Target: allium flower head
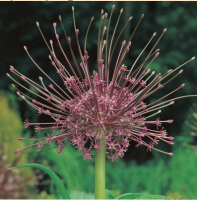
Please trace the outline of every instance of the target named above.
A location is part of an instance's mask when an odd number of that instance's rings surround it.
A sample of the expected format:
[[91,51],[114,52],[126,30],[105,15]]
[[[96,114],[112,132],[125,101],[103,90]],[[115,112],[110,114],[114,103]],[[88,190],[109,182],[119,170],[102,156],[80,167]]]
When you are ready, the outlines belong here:
[[[194,59],[194,57],[185,63],[174,69],[170,69],[163,75],[150,70],[149,67],[154,60],[159,56],[159,49],[156,49],[158,42],[168,29],[164,29],[154,45],[151,44],[152,39],[156,36],[155,32],[144,48],[134,62],[128,67],[124,65],[124,60],[131,47],[131,44],[134,34],[144,15],[142,15],[136,27],[128,40],[120,41],[121,36],[125,28],[132,18],[131,16],[118,34],[117,29],[123,9],[121,9],[116,25],[111,36],[109,33],[110,28],[110,23],[115,6],[113,6],[110,15],[101,10],[100,26],[98,33],[97,58],[93,64],[97,64],[97,70],[91,74],[88,60],[91,55],[86,48],[88,34],[93,18],[93,16],[90,21],[85,38],[84,48],[81,48],[78,38],[80,34],[75,21],[74,12],[74,7],[72,7],[75,34],[81,62],[79,64],[77,61],[71,45],[71,38],[66,35],[61,16],[59,16],[59,20],[64,32],[74,63],[73,67],[61,45],[60,38],[56,30],[57,23],[53,24],[55,32],[55,37],[66,62],[65,66],[57,59],[53,46],[53,41],[47,42],[41,30],[38,21],[36,24],[49,50],[50,54],[49,59],[64,83],[65,87],[61,87],[49,77],[33,59],[25,46],[24,48],[29,57],[40,70],[52,83],[48,86],[44,84],[44,78],[39,77],[40,84],[23,75],[12,66],[10,67],[10,71],[34,88],[37,92],[31,91],[22,84],[13,79],[9,74],[7,74],[10,78],[23,88],[35,95],[34,100],[17,89],[17,94],[38,111],[38,113],[51,116],[51,121],[46,123],[32,123],[25,119],[25,127],[35,125],[38,133],[42,130],[49,130],[50,132],[44,138],[34,139],[35,143],[29,146],[38,146],[38,152],[53,148],[57,148],[57,153],[61,154],[64,147],[71,143],[80,151],[83,152],[83,158],[88,160],[92,157],[91,149],[99,150],[102,141],[106,142],[106,149],[107,157],[111,159],[122,157],[127,150],[131,141],[136,141],[136,148],[143,145],[147,147],[147,151],[156,150],[173,156],[173,154],[156,149],[155,146],[160,140],[172,145],[173,137],[169,136],[163,126],[166,123],[172,123],[173,119],[168,119],[164,120],[157,116],[163,108],[174,104],[174,100],[185,97],[180,97],[168,100],[160,101],[178,90],[184,87],[184,83],[168,94],[147,105],[145,100],[151,95],[164,87],[170,81],[178,75],[182,73],[182,69],[167,81],[168,76],[180,69],[184,65]],[[143,62],[138,65],[138,60],[145,51],[151,45],[150,51],[146,56]],[[119,51],[118,56],[114,56],[114,50]],[[155,129],[148,128],[151,124],[155,125]],[[14,153],[18,153],[22,149],[17,149]],[[114,72],[110,77],[110,70]],[[112,59],[115,64],[112,66]],[[20,141],[26,138],[19,138]],[[148,138],[148,142],[143,138]]]

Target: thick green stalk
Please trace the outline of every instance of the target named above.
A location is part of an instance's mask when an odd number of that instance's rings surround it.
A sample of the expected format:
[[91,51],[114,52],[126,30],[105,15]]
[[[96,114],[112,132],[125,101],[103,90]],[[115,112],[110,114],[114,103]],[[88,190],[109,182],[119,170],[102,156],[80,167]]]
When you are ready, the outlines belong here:
[[104,141],[102,141],[101,144],[101,146],[96,153],[95,160],[95,199],[105,199],[105,163],[106,149],[106,145]]

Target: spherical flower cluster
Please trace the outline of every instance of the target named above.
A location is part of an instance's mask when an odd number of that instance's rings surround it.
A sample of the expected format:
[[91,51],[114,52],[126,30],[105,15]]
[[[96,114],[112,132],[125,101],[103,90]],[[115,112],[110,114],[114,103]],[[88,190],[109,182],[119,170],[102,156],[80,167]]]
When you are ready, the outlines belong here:
[[[83,152],[83,159],[91,159],[92,153],[91,149],[95,149],[96,151],[100,148],[101,142],[105,142],[107,157],[113,160],[123,156],[128,149],[131,141],[136,141],[136,147],[142,146],[146,146],[147,151],[156,150],[173,156],[173,154],[156,149],[155,146],[160,140],[172,145],[173,137],[167,135],[166,131],[162,125],[164,123],[173,123],[172,119],[162,120],[154,116],[160,113],[162,108],[174,104],[174,100],[184,97],[180,97],[168,100],[162,102],[163,99],[180,89],[184,87],[184,83],[168,94],[153,102],[146,104],[146,99],[155,92],[161,89],[170,81],[178,75],[182,73],[182,69],[170,79],[166,81],[166,78],[187,63],[194,59],[194,57],[182,65],[172,70],[168,70],[163,76],[159,73],[155,75],[155,72],[150,70],[149,67],[154,60],[159,56],[159,49],[155,49],[159,41],[168,29],[164,29],[161,35],[153,46],[143,62],[137,65],[139,59],[156,35],[155,32],[131,67],[127,68],[124,64],[125,57],[129,51],[134,34],[144,15],[142,15],[135,29],[128,40],[120,41],[120,37],[128,23],[132,20],[131,16],[121,30],[114,43],[114,40],[119,22],[123,9],[121,9],[117,22],[110,40],[109,39],[110,22],[115,6],[113,6],[108,20],[108,14],[101,10],[101,14],[100,25],[98,33],[97,60],[97,70],[91,75],[88,61],[90,56],[86,48],[88,32],[93,19],[92,17],[88,27],[83,52],[80,46],[78,38],[79,34],[79,30],[77,29],[74,14],[74,7],[72,7],[75,33],[79,53],[81,61],[78,63],[71,45],[71,38],[68,37],[64,29],[61,16],[59,18],[70,49],[76,70],[75,71],[61,45],[59,36],[56,29],[57,24],[53,23],[57,42],[66,61],[66,67],[61,63],[56,56],[53,46],[53,41],[47,42],[41,30],[38,21],[36,24],[50,52],[49,59],[64,83],[65,89],[61,88],[57,83],[53,81],[31,57],[26,46],[24,48],[31,60],[51,82],[50,86],[46,86],[42,77],[39,77],[40,84],[23,75],[12,66],[10,67],[10,71],[21,78],[25,82],[35,89],[38,93],[30,90],[7,74],[10,78],[23,88],[34,94],[36,98],[33,99],[22,92],[13,85],[17,89],[17,94],[38,111],[39,114],[50,115],[53,121],[45,123],[32,123],[26,120],[25,125],[26,128],[31,125],[35,125],[38,133],[42,130],[50,130],[46,137],[38,139],[30,139],[37,142],[29,146],[37,146],[39,152],[53,148],[57,148],[57,153],[61,154],[64,147],[71,143],[80,151]],[[118,56],[114,57],[114,51],[120,43],[119,53]],[[150,124],[155,125],[156,129],[149,129]],[[15,150],[16,154],[24,148]],[[112,77],[110,75],[110,70],[114,71]],[[116,62],[112,67],[112,60]],[[19,140],[26,140],[20,137]],[[49,146],[49,148],[44,147]]]

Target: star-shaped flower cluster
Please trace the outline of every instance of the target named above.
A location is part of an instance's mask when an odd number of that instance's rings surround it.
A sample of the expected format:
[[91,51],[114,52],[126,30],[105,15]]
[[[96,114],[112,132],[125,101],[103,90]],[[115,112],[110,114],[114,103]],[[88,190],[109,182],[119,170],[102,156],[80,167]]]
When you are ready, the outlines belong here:
[[[36,142],[30,146],[37,146],[39,152],[53,148],[57,148],[57,153],[61,154],[64,147],[71,143],[80,151],[83,152],[83,158],[89,160],[92,155],[91,149],[99,150],[101,141],[105,141],[107,157],[113,160],[123,156],[128,149],[131,141],[136,141],[136,147],[143,145],[147,147],[147,151],[156,150],[173,156],[173,154],[156,149],[155,146],[160,140],[172,145],[173,137],[167,135],[166,131],[162,125],[164,123],[173,123],[172,119],[164,120],[154,116],[160,113],[162,108],[174,104],[174,100],[184,97],[178,97],[173,99],[162,101],[165,98],[180,89],[184,87],[184,83],[168,94],[147,105],[145,100],[151,95],[165,86],[170,81],[178,75],[182,73],[182,69],[170,79],[166,81],[166,78],[187,63],[194,59],[194,57],[182,65],[174,69],[168,70],[164,75],[156,74],[148,68],[159,55],[159,49],[154,50],[161,38],[168,29],[164,29],[161,35],[153,46],[143,62],[137,65],[139,59],[156,35],[155,32],[143,50],[129,69],[125,66],[123,61],[129,50],[133,36],[138,26],[144,15],[142,15],[134,31],[128,41],[118,41],[127,24],[131,21],[132,17],[130,17],[114,42],[116,31],[123,9],[121,9],[117,23],[110,40],[109,39],[110,22],[115,6],[112,6],[112,11],[108,20],[108,14],[101,10],[101,16],[98,36],[97,57],[97,70],[91,75],[88,61],[90,56],[86,48],[87,39],[88,33],[93,19],[92,17],[88,27],[85,39],[84,51],[82,52],[78,39],[79,31],[76,27],[74,12],[74,7],[72,7],[75,33],[80,57],[81,61],[78,63],[71,45],[71,38],[68,37],[64,29],[61,16],[59,18],[69,46],[75,66],[72,66],[60,43],[60,38],[56,30],[57,23],[53,23],[57,42],[64,57],[67,63],[66,67],[60,62],[56,56],[53,46],[53,41],[47,42],[41,30],[38,21],[36,24],[50,52],[49,58],[63,82],[66,88],[61,88],[58,84],[43,71],[30,55],[26,46],[24,48],[31,60],[52,83],[47,87],[44,83],[43,77],[39,77],[40,84],[26,77],[19,72],[11,65],[10,71],[21,78],[25,82],[35,89],[37,93],[30,90],[7,74],[9,77],[23,88],[34,94],[36,98],[34,100],[17,89],[17,94],[38,111],[39,114],[43,114],[51,116],[53,122],[41,123],[31,123],[25,119],[25,127],[35,125],[38,133],[42,130],[50,130],[46,137],[37,139],[30,139]],[[114,51],[120,42],[119,56],[114,57]],[[155,125],[156,129],[149,129],[150,124]],[[110,69],[114,71],[110,79]],[[15,150],[16,153],[25,148]],[[112,59],[116,64],[112,66]],[[26,140],[20,137],[19,140]]]

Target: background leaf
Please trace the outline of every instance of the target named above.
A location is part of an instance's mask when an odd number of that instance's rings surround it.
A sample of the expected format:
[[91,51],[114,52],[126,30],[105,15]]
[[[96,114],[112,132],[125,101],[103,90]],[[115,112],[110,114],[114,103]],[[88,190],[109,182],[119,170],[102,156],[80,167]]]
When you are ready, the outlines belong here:
[[126,193],[124,194],[123,194],[115,198],[116,199],[136,199],[137,197],[141,197],[145,195],[141,193]]
[[108,199],[113,199],[117,196],[117,192],[114,192],[116,191],[106,189],[105,192],[105,198]]
[[135,199],[172,199],[170,198],[165,196],[157,195],[146,195],[142,196]]
[[33,167],[41,169],[47,173],[52,179],[56,185],[60,194],[63,199],[70,199],[70,198],[67,192],[65,187],[60,179],[52,170],[45,166],[44,165],[32,163],[33,164],[26,164],[16,167],[9,168],[8,170],[17,169],[27,167]]

